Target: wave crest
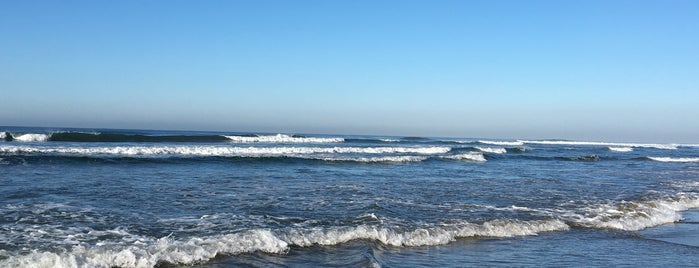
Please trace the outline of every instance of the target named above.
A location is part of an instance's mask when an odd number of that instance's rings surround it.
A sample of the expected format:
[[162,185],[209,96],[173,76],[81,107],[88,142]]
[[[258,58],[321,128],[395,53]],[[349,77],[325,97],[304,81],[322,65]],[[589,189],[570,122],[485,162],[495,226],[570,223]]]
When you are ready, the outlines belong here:
[[684,163],[695,162],[699,162],[699,157],[686,157],[682,158],[664,157],[646,157],[649,159],[654,161],[663,162],[671,162]]
[[240,143],[336,143],[343,142],[346,140],[343,138],[330,138],[308,137],[304,137],[292,136],[281,134],[276,135],[260,136],[224,136],[230,140],[230,141]]
[[445,156],[441,157],[447,159],[459,160],[463,160],[479,162],[485,162],[487,161],[482,153],[464,153],[466,154],[461,154]]

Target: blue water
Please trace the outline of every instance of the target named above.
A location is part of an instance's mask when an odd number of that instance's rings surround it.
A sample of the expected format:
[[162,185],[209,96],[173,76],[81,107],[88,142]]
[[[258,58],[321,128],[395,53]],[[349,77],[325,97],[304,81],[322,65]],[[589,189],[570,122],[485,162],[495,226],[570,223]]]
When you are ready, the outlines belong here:
[[632,265],[655,266],[687,266],[699,263],[695,209],[699,208],[699,145],[469,139],[414,137],[390,137],[83,129],[57,129],[0,127],[0,226],[0,267],[120,267],[187,266],[216,267],[249,266],[433,267],[494,266],[609,266]]

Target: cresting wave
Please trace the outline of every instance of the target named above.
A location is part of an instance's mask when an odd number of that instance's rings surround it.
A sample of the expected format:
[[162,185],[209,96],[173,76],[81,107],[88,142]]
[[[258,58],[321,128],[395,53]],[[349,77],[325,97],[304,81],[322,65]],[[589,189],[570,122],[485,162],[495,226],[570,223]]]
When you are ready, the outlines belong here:
[[281,134],[266,136],[224,136],[233,142],[248,143],[334,143],[345,142],[344,138],[330,138],[308,137],[292,136]]
[[441,157],[445,159],[462,160],[480,162],[485,162],[487,161],[482,153],[476,153],[470,152],[472,153],[457,154],[455,155],[443,156]]
[[686,210],[699,208],[699,197],[680,194],[678,196],[666,199],[637,201],[623,201],[604,204],[584,208],[579,212],[559,211],[555,212],[561,214],[560,218],[565,221],[578,226],[591,228],[612,229],[616,229],[628,231],[636,231],[665,224],[679,221],[682,217],[681,212]]
[[0,140],[10,141],[29,142],[64,141],[65,142],[225,142],[248,143],[335,143],[344,142],[344,138],[328,138],[312,137],[292,136],[283,134],[271,135],[249,135],[235,136],[213,135],[151,135],[131,134],[109,133],[60,132],[48,133],[40,134],[42,133],[11,134],[13,133],[1,132]]
[[40,252],[36,251],[23,255],[16,255],[0,261],[2,267],[152,267],[165,263],[190,265],[207,261],[221,255],[232,255],[253,252],[262,252],[276,254],[284,254],[292,250],[289,246],[298,246],[305,247],[315,245],[332,246],[360,239],[373,241],[392,246],[421,246],[446,244],[462,237],[510,237],[535,235],[544,232],[569,230],[569,226],[559,220],[518,221],[513,220],[494,220],[480,224],[464,222],[427,226],[411,229],[366,225],[303,229],[285,229],[274,231],[266,229],[257,229],[228,234],[178,239],[171,237],[155,238],[133,235],[119,229],[125,239],[96,246],[79,245],[66,252]]
[[685,157],[681,158],[665,157],[646,157],[649,159],[654,161],[665,162],[688,163],[691,162],[699,162],[699,157]]
[[213,146],[126,146],[104,147],[55,147],[33,146],[0,146],[0,153],[7,154],[51,154],[84,156],[101,155],[132,156],[240,156],[244,157],[267,156],[278,156],[312,154],[384,154],[407,153],[423,154],[427,155],[434,154],[442,154],[450,151],[451,147],[439,147],[435,146],[427,147],[235,147]]
[[508,151],[504,148],[498,148],[480,147],[475,147],[476,150],[486,153],[503,154],[507,152]]
[[601,146],[624,147],[635,147],[648,148],[663,149],[674,150],[678,148],[679,144],[650,144],[628,143],[619,143],[597,142],[573,141],[545,140],[544,141],[521,140],[517,141],[526,144],[555,145],[561,145],[584,146]]
[[524,145],[524,142],[520,141],[492,141],[484,140],[480,140],[477,142],[484,144],[492,145],[507,146],[520,146]]
[[633,148],[631,147],[614,147],[610,146],[609,145],[608,150],[616,152],[629,152],[633,151]]

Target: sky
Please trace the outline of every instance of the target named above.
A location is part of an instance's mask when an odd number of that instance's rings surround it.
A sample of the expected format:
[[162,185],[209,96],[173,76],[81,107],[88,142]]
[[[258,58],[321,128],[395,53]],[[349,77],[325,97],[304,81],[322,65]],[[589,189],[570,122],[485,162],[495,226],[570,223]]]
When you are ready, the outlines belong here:
[[0,125],[103,128],[119,128],[289,133],[351,134],[417,136],[594,140],[607,141],[699,142],[699,1],[445,1],[359,1],[263,1],[5,1],[0,3]]

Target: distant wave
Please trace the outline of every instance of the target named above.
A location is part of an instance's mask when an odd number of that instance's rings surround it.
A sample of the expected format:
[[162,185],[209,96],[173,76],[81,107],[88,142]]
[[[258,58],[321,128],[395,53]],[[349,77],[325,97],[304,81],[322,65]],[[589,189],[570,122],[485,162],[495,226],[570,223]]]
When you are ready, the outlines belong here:
[[428,157],[422,156],[411,156],[394,156],[372,157],[330,157],[304,158],[306,159],[310,159],[328,161],[355,162],[366,163],[395,162],[420,162],[428,159]]
[[665,162],[678,162],[682,163],[693,162],[699,162],[699,157],[685,157],[681,158],[665,157],[646,157],[649,159],[654,161]]
[[328,138],[310,137],[292,136],[281,134],[276,135],[262,136],[224,136],[233,142],[246,143],[334,143],[345,142],[344,138]]
[[613,147],[609,146],[608,149],[608,150],[616,152],[629,152],[633,151],[633,148],[631,147]]
[[507,152],[508,151],[504,148],[498,148],[480,147],[475,147],[476,150],[486,153],[503,154]]
[[494,145],[505,146],[520,146],[524,144],[524,142],[520,141],[496,141],[482,140],[477,141],[482,144]]
[[242,156],[247,157],[264,156],[308,154],[388,154],[404,153],[426,154],[424,155],[446,153],[450,151],[451,147],[439,147],[435,146],[427,147],[235,147],[213,146],[125,146],[103,147],[54,147],[32,146],[0,146],[0,153],[9,154],[51,154],[88,156],[95,155],[140,156]]
[[562,145],[585,146],[602,146],[625,147],[639,147],[661,149],[665,149],[672,150],[677,149],[679,145],[675,144],[651,144],[629,143],[619,143],[597,142],[574,141],[550,140],[539,141],[525,140],[521,140],[518,142],[529,144],[554,145]]
[[480,162],[485,162],[487,161],[483,155],[482,153],[465,153],[463,154],[459,154],[446,156],[442,156],[442,158],[446,159],[461,160],[471,161]]
[[61,132],[38,134],[34,133],[20,134],[15,134],[3,132],[1,139],[8,141],[33,142],[59,141],[66,142],[227,142],[250,143],[336,143],[343,142],[344,138],[327,138],[311,137],[291,136],[282,134],[272,135],[245,135],[235,136],[213,135],[150,135],[130,134],[108,133]]
[[7,141],[11,141],[30,142],[43,142],[48,141],[51,135],[49,134],[36,134],[32,133],[22,134],[15,136],[9,133],[7,133],[4,139]]

